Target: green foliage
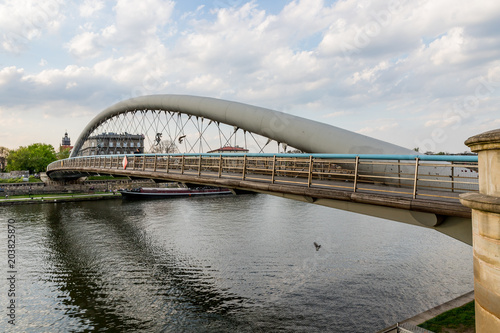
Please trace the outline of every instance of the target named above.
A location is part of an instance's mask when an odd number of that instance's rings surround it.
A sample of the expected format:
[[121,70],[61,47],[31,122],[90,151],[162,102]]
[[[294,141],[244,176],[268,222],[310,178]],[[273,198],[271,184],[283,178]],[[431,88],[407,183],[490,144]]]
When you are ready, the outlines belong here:
[[[16,177],[18,178],[0,179],[0,183],[23,183],[23,177]],[[29,176],[29,183],[34,183],[43,182],[40,179],[33,176]]]
[[35,183],[42,182],[42,180],[33,176],[29,176],[29,183]]
[[474,329],[475,325],[475,315],[474,300],[473,302],[468,303],[461,307],[453,309],[435,317],[417,326],[421,327],[437,333],[444,332],[446,328],[454,329],[458,332]]
[[14,178],[4,179],[0,181],[2,183],[21,183],[23,182],[22,177],[18,177],[20,178]]
[[66,149],[62,149],[58,154],[57,152],[57,159],[59,160],[69,158],[71,149],[69,148],[64,148]]
[[57,159],[55,151],[52,145],[36,143],[26,147],[20,147],[16,150],[10,151],[10,152],[7,158],[7,171],[25,170],[29,170],[30,173],[44,172],[48,164],[49,164]]

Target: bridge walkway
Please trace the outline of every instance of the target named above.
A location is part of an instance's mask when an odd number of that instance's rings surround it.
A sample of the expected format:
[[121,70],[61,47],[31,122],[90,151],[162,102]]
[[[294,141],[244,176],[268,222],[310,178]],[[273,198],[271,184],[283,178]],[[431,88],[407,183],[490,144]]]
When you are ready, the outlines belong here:
[[[55,163],[49,167],[49,172],[61,172],[70,171],[95,174],[110,174],[211,185],[223,186],[237,189],[254,191],[276,195],[293,196],[300,200],[312,202],[322,199],[374,205],[429,213],[446,216],[455,216],[470,219],[471,214],[469,209],[460,204],[458,197],[460,193],[470,191],[470,184],[460,177],[443,177],[439,182],[424,175],[418,174],[419,164],[399,160],[382,162],[339,159],[332,160],[308,157],[292,158],[288,156],[281,157],[213,156],[184,156],[142,155],[144,156],[105,156],[77,158]],[[360,170],[361,166],[373,168],[381,165],[399,169],[395,174],[366,173]],[[416,171],[406,170],[409,166],[414,167]],[[354,168],[348,163],[355,163]],[[461,167],[455,164],[452,168]],[[443,164],[437,164],[441,169]],[[345,166],[352,167],[346,170]]]
[[[290,180],[290,177],[275,175],[273,180],[273,175],[248,175],[243,181],[241,173],[229,172],[223,172],[219,178],[219,173],[211,171],[193,172],[177,170],[171,170],[167,173],[161,172],[157,173],[152,169],[145,169],[134,173],[135,177],[150,177],[154,176],[159,179],[172,180],[182,182],[188,182],[210,185],[224,186],[244,190],[250,190],[270,194],[282,193],[303,196],[305,201],[314,202],[317,198],[345,201],[418,211],[442,215],[471,218],[471,210],[460,204],[458,197],[461,192],[440,191],[420,189],[417,193],[417,197],[413,197],[412,189],[373,183],[362,183],[354,189],[354,182],[350,180],[316,180],[308,186],[307,181],[298,179]],[[128,172],[119,172],[125,175]]]

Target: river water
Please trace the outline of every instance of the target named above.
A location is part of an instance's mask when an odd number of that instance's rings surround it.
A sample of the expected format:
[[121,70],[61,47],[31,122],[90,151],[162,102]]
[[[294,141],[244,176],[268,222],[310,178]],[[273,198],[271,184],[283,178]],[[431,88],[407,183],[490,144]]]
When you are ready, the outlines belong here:
[[[2,310],[0,330],[16,332],[358,332],[373,332],[461,295],[473,289],[471,247],[431,230],[266,195],[248,195],[144,201],[105,201],[0,207],[1,248],[4,259],[0,261],[4,275],[0,284]],[[9,325],[6,307],[11,299],[8,295],[7,239],[8,219],[14,219],[16,227],[15,326]],[[318,252],[315,248],[314,241],[322,245]]]

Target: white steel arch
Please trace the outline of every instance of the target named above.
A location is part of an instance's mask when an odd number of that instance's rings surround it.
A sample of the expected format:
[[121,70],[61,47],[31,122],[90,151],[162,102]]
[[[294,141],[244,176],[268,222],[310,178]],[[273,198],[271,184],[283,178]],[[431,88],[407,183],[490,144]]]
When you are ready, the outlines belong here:
[[198,96],[162,94],[137,97],[119,102],[105,109],[89,122],[78,138],[71,153],[71,157],[76,157],[83,144],[96,128],[109,119],[124,113],[146,110],[157,110],[175,112],[203,118],[234,126],[252,133],[258,134],[308,153],[335,153],[358,154],[417,154],[412,150],[330,125],[273,110],[232,101]]

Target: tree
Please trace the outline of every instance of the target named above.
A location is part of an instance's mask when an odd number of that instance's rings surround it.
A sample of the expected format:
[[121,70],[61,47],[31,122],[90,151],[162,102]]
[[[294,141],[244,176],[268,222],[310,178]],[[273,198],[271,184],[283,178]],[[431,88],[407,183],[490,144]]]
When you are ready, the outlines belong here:
[[176,145],[173,141],[169,140],[162,140],[164,141],[157,142],[151,149],[151,153],[161,154],[164,153],[178,153],[179,151]]
[[60,151],[60,152],[56,154],[58,160],[69,158],[71,150],[70,148],[65,148]]
[[51,145],[39,143],[35,143],[27,147],[20,147],[16,150],[10,151],[10,152],[7,158],[7,171],[24,170],[28,170],[31,173],[45,172],[47,165],[56,160],[57,160],[56,154],[53,146]]

